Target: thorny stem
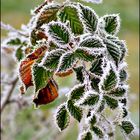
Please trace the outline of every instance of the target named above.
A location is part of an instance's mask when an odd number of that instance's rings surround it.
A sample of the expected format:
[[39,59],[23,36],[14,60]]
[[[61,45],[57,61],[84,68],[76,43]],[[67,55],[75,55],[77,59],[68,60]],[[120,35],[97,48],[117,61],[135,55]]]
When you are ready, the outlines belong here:
[[102,114],[101,115],[106,121],[109,125],[112,125],[110,121]]
[[[80,123],[79,124],[79,133],[81,133],[83,131],[88,129],[88,127],[87,127],[85,122],[85,118],[87,115],[88,110],[86,109],[85,109],[83,114],[84,116]],[[84,70],[84,75],[85,79],[84,79],[86,86],[86,91],[90,90],[89,83],[90,83],[89,78],[88,72],[86,70],[86,65],[84,61],[82,63]]]
[[112,125],[112,124],[102,113],[101,115],[104,119],[109,125],[111,129],[111,133],[113,133],[113,135],[111,136],[114,140],[115,139],[114,136],[114,131]]
[[[89,76],[92,77],[94,76],[90,74],[86,69],[86,65],[84,61],[83,60],[82,64],[84,68],[84,71],[85,77],[88,77],[84,80],[86,81],[86,85],[87,87],[88,85],[87,90],[90,90],[89,83],[90,83],[89,78]],[[109,136],[113,138],[111,139],[114,139],[114,133],[111,122],[108,120],[106,118],[102,113],[101,115],[109,125],[111,129],[111,133],[113,133],[112,136]],[[93,109],[92,113],[95,113],[93,114],[97,113],[99,107],[100,107],[103,96],[102,92],[101,94],[100,92],[100,100],[98,104],[95,109]],[[84,120],[80,123],[79,127],[80,125],[80,131],[81,133],[82,129],[84,129],[85,122],[84,121]]]
[[2,104],[1,107],[0,111],[2,114],[2,112],[6,106],[9,102],[9,100],[13,92],[18,81],[18,77],[16,77],[15,80],[13,80],[11,87],[8,93],[7,94],[6,98]]
[[86,89],[87,91],[91,90],[90,81],[89,79],[90,75],[88,71],[86,69],[86,65],[84,61],[82,63],[84,71],[84,75],[85,79]]

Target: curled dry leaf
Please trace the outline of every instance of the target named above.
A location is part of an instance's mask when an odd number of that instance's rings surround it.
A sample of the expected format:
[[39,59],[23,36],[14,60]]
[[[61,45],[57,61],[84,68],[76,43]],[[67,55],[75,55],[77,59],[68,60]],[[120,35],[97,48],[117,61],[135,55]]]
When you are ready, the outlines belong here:
[[47,104],[51,102],[57,98],[58,96],[58,87],[56,82],[52,79],[51,78],[48,82],[48,83],[45,88],[41,89],[38,94],[37,97],[34,98],[33,102],[35,103],[36,107],[39,105]]
[[44,54],[47,49],[47,47],[45,46],[43,46],[39,48],[32,53],[28,55],[26,59],[22,61],[21,60],[19,71],[20,76],[21,80],[24,84],[26,88],[26,89],[31,86],[33,85],[32,80],[31,68],[32,66],[35,62],[40,57]]

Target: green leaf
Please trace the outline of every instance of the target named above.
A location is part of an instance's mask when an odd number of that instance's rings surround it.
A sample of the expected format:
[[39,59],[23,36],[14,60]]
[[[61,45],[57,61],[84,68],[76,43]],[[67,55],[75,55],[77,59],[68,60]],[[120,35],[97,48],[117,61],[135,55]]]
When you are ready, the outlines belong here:
[[59,61],[59,60],[63,53],[65,53],[65,51],[61,49],[55,49],[57,50],[53,50],[47,54],[45,59],[43,65],[44,66],[48,69],[52,69],[53,70],[57,68]]
[[48,47],[49,50],[47,51],[53,51],[51,50],[59,49],[58,44],[57,46],[54,42],[50,41],[49,44],[49,49]]
[[100,38],[96,37],[89,37],[85,39],[81,42],[80,41],[79,47],[83,47],[90,48],[100,49],[105,48],[105,46]]
[[71,68],[72,68],[72,67],[74,64],[75,60],[75,56],[73,52],[70,52],[63,54],[61,57],[58,67],[57,72],[62,72],[66,71]]
[[81,22],[79,18],[79,16],[77,8],[75,6],[71,5],[72,6],[65,6],[61,12],[60,12],[58,16],[59,16],[61,21],[64,22],[65,22],[69,21],[71,29],[74,34],[78,35],[83,33],[83,27]]
[[96,124],[95,123],[97,122],[96,116],[94,115],[93,115],[89,122],[90,122],[90,123],[92,126]]
[[115,35],[118,33],[120,26],[120,19],[119,15],[115,14],[111,14],[113,15],[106,15],[103,17],[102,17],[105,22],[105,26],[104,24],[105,27],[104,28],[106,32],[110,34]]
[[127,100],[128,99],[124,98],[119,100],[123,105],[124,106],[128,105],[127,104]]
[[120,61],[122,61],[125,56],[127,52],[126,44],[124,40],[119,40],[117,37],[110,35],[106,37],[108,38],[106,39],[108,39],[112,42],[114,43],[119,47],[121,55],[120,56]]
[[58,5],[48,5],[44,7],[43,8],[42,12],[39,13],[39,17],[36,24],[38,25],[36,25],[37,27],[38,28],[43,25],[43,24],[48,23],[52,21],[56,21],[57,19],[57,13],[60,8],[60,6]]
[[123,112],[123,116],[121,117],[125,118],[128,114],[128,112],[126,108],[124,107],[122,108]]
[[78,100],[83,96],[84,92],[84,90],[85,86],[82,84],[78,85],[76,85],[71,91],[70,96],[70,100]]
[[128,75],[126,71],[127,70],[122,69],[121,71],[120,69],[119,76],[121,82],[122,82],[126,81],[128,76],[126,75]]
[[99,127],[91,125],[91,129],[99,138],[103,138],[103,133],[101,129]]
[[103,73],[102,64],[103,66],[102,62],[103,64],[103,60],[102,59],[99,59],[95,60],[92,64],[92,65],[90,69],[91,72],[97,75],[101,76]]
[[82,60],[87,61],[93,61],[95,58],[96,57],[94,53],[93,55],[90,51],[85,48],[82,48],[80,47],[76,49],[75,52],[76,57]]
[[13,38],[15,39],[11,39],[6,43],[9,45],[21,45],[22,43],[20,39],[18,38]]
[[129,121],[122,121],[121,129],[122,128],[124,130],[126,134],[130,134],[134,129],[134,128],[133,124]]
[[87,114],[87,118],[91,116],[92,114],[91,115],[91,110],[90,108]]
[[103,82],[102,88],[104,89],[102,90],[108,91],[113,89],[113,87],[114,89],[117,84],[117,76],[115,72],[111,69],[109,72],[109,73],[105,78]]
[[81,140],[92,140],[92,135],[90,131],[88,131],[86,132],[81,134]]
[[67,107],[70,113],[76,120],[80,122],[83,115],[82,110],[82,109],[74,105],[74,102],[71,100],[70,99],[67,103]]
[[121,58],[120,54],[121,56],[120,50],[118,46],[119,45],[115,45],[117,44],[110,42],[112,41],[104,40],[104,42],[106,45],[107,49],[109,53],[112,57],[116,64],[117,66],[120,60],[120,56]]
[[99,86],[98,85],[100,81],[100,79],[99,78],[95,78],[95,77],[91,79],[91,85],[94,90],[98,92],[99,90]]
[[66,127],[67,129],[67,125],[68,126],[70,121],[70,117],[65,105],[64,104],[62,105],[61,106],[57,111],[56,116],[56,122],[58,126],[61,130],[61,131],[65,129]]
[[94,33],[97,29],[98,20],[98,16],[96,15],[95,11],[86,6],[84,6],[80,4],[79,7],[80,5],[81,13],[80,11],[81,18],[83,22],[85,29],[87,32]]
[[91,106],[96,104],[97,103],[99,99],[99,95],[94,94],[91,94],[87,95],[83,102],[82,101],[81,105],[87,105]]
[[112,109],[114,109],[118,107],[118,101],[115,99],[108,96],[104,96],[104,98],[108,106]]
[[120,53],[121,53],[120,57],[120,61],[122,61],[125,56],[127,52],[126,44],[124,40],[120,40],[116,37],[112,36],[108,35],[110,36],[107,36],[107,40],[108,39],[112,42],[116,44],[120,49]]
[[51,73],[50,71],[45,69],[44,67],[40,66],[39,66],[36,64],[35,64],[32,69],[33,80],[34,82],[35,88],[35,92],[36,92],[43,88],[47,85],[49,79],[52,75],[52,71]]
[[111,91],[111,92],[108,93],[108,95],[119,97],[121,97],[126,93],[126,89],[122,87],[120,87],[116,89]]
[[59,22],[50,22],[48,25],[48,33],[50,37],[54,40],[54,43],[62,45],[66,45],[65,44],[69,43],[70,39],[70,34],[68,28],[63,24]]
[[24,51],[23,53],[22,47],[19,47],[16,51],[15,55],[18,61],[22,60],[24,56]]
[[78,66],[80,67],[74,67],[73,70],[75,71],[77,80],[81,83],[83,83],[84,79],[83,70],[83,66]]
[[125,56],[127,51],[125,42],[122,40],[113,40],[113,41],[120,49],[120,54],[121,52],[120,57],[120,61],[122,61]]

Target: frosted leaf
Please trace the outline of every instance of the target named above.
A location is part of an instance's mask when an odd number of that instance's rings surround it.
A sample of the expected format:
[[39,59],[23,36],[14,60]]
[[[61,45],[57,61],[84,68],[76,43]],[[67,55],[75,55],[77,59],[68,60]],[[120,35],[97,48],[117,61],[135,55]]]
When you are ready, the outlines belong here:
[[35,24],[37,24],[37,28],[43,25],[44,24],[48,23],[52,21],[56,21],[57,19],[57,13],[60,8],[60,6],[59,5],[49,4],[50,5],[45,5],[40,11],[38,15],[37,23]]
[[99,59],[95,60],[92,64],[92,65],[90,69],[91,72],[97,75],[101,76],[103,73],[103,60],[102,59]]
[[118,100],[115,98],[111,98],[113,97],[107,96],[105,94],[104,98],[108,106],[112,109],[116,109],[117,108],[119,104],[118,105]]
[[56,119],[56,123],[59,128],[61,131],[65,129],[69,124],[70,120],[70,117],[66,107],[66,104],[63,104],[59,106],[56,113],[55,117]]
[[101,39],[102,38],[100,38],[97,36],[91,36],[93,37],[88,37],[80,42],[79,44],[79,48],[80,47],[92,48],[94,52],[94,50],[96,50],[98,50],[96,51],[100,50],[104,51],[105,47],[105,45]]
[[100,127],[95,126],[91,126],[91,130],[101,139],[103,139],[104,136],[103,131]]
[[36,64],[34,64],[34,67],[33,65],[32,70],[33,82],[35,86],[35,92],[37,92],[41,89],[42,89],[46,86],[48,82],[50,77],[52,76],[52,72],[51,72],[48,70],[47,70],[43,67]]
[[93,49],[91,49],[84,47],[77,47],[75,51],[75,55],[78,59],[86,61],[92,61],[99,57],[100,57],[102,52],[100,51],[93,51]]
[[105,38],[104,42],[108,51],[109,55],[111,56],[115,63],[117,67],[119,63],[120,62],[121,52],[119,51],[121,51],[118,45],[114,43],[109,40],[106,40]]
[[134,131],[134,126],[132,122],[130,121],[122,121],[121,125],[120,125],[122,129],[123,129],[126,134],[128,134],[132,133],[133,129]]
[[126,85],[122,85],[124,86],[119,86],[115,89],[110,91],[110,92],[107,93],[108,95],[116,97],[120,97],[125,96],[128,90],[128,86]]
[[111,69],[109,73],[104,80],[103,87],[103,89],[107,91],[112,89],[112,88],[116,87],[117,83],[117,77],[116,73],[112,70]]
[[77,80],[81,83],[83,83],[84,79],[83,70],[83,66],[78,66],[80,67],[74,67],[73,70],[75,71]]
[[78,12],[79,12],[79,9],[75,5],[71,3],[71,4],[64,6],[64,8],[59,12],[58,16],[60,20],[61,21],[65,23],[68,21],[69,21],[70,27],[73,34],[74,32],[74,35],[78,35],[83,33],[83,26],[80,20]]
[[59,60],[63,53],[65,53],[65,51],[61,49],[58,49],[54,50],[50,51],[52,52],[47,53],[47,55],[43,58],[42,62],[44,66],[48,69],[52,69],[53,70],[57,68],[59,61]]
[[59,72],[64,72],[71,68],[72,68],[72,67],[75,63],[76,58],[75,60],[75,54],[72,52],[67,52],[69,53],[64,53],[61,57],[59,62],[58,67],[56,71]]
[[84,84],[80,84],[75,86],[74,86],[69,93],[69,99],[72,100],[78,100],[83,96],[84,92],[84,88],[85,88]]
[[44,25],[43,28],[45,28],[45,32],[46,34],[49,38],[49,40],[51,40],[55,43],[59,45],[68,45],[68,42],[69,44],[71,38],[70,36],[70,32],[68,28],[67,29],[66,25],[60,22],[51,22],[47,25]]
[[98,23],[98,17],[94,10],[88,7],[84,6],[80,4],[79,4],[81,11],[80,12],[80,16],[82,23],[83,23],[85,32],[89,32],[93,34],[96,32]]
[[118,86],[119,80],[119,75],[117,70],[116,72],[116,67],[115,66],[112,62],[108,62],[105,68],[104,66],[104,72],[100,80],[99,86],[99,90],[102,92],[107,92],[114,89]]
[[82,118],[83,114],[83,110],[79,107],[73,104],[75,103],[71,100],[68,100],[67,105],[67,107],[70,113],[76,120],[80,122]]
[[[120,18],[118,14],[108,14],[110,15],[106,15],[100,18],[102,19],[106,22],[102,23],[104,24],[102,27],[104,26],[104,30],[109,34],[115,35],[119,32],[120,26]],[[102,24],[101,22],[100,24]]]
[[85,131],[81,133],[80,134],[78,140],[92,140],[92,133],[89,131]]
[[92,106],[96,105],[97,101],[98,103],[99,97],[98,93],[97,93],[94,91],[87,91],[82,98],[79,98],[81,99],[74,104],[76,105],[85,107],[89,106],[87,107],[94,107]]

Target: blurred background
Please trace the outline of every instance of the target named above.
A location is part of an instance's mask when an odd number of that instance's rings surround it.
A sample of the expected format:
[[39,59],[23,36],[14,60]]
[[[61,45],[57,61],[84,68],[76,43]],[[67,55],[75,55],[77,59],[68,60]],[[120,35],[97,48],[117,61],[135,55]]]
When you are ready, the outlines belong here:
[[[46,106],[40,107],[40,109],[34,109],[33,105],[30,103],[24,107],[20,108],[15,104],[10,104],[12,105],[6,107],[3,113],[1,118],[2,126],[2,140],[76,140],[78,133],[78,126],[77,122],[72,119],[71,124],[64,132],[60,133],[54,124],[53,115],[57,106],[63,102],[64,102],[66,98],[65,95],[73,85],[74,85],[75,81],[73,81],[74,75],[72,75],[63,79],[57,77],[57,81],[60,88],[60,95],[58,99],[50,104]],[[128,64],[128,69],[130,76],[128,82],[130,84],[129,101],[130,115],[133,121],[139,129],[139,9],[138,4],[139,6],[139,0],[103,0],[103,3],[98,5],[96,4],[82,2],[85,4],[93,8],[100,17],[106,14],[120,13],[121,20],[121,29],[119,35],[120,39],[126,40],[128,49],[128,55],[126,59]],[[20,28],[21,24],[25,24],[29,21],[30,17],[30,9],[32,9],[44,0],[1,0],[1,19],[4,23],[9,24],[16,28]],[[8,55],[2,54],[1,59],[2,73],[8,73],[10,77],[12,74],[11,70],[17,67],[17,65],[14,60]],[[30,89],[25,96],[29,101],[28,96],[32,95],[33,89]],[[117,140],[121,140],[123,139],[119,131],[117,131]],[[16,88],[13,97],[18,97],[19,93],[18,88]],[[135,136],[131,136],[131,140],[138,140],[139,138],[138,134]],[[6,32],[1,30],[1,36],[2,38],[6,36]],[[19,82],[16,86],[18,87]]]

